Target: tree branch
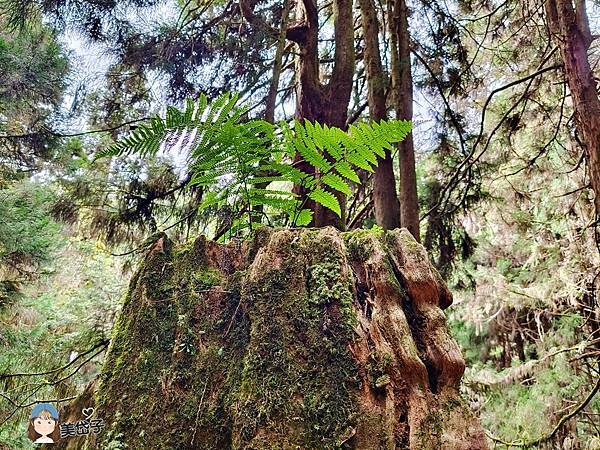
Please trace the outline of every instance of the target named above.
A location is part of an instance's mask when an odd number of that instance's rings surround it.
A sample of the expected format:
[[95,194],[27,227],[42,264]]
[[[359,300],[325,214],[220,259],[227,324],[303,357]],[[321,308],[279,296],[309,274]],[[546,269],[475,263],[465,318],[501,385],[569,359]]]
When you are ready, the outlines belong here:
[[43,128],[38,132],[27,133],[16,135],[0,135],[0,139],[16,139],[27,138],[35,136],[45,132],[54,136],[59,137],[74,137],[97,133],[111,132],[124,127],[130,125],[144,121],[150,120],[150,118],[146,117],[145,118],[137,119],[131,121],[125,122],[115,126],[102,129],[98,129],[87,131],[72,133],[62,133],[51,130],[47,128]]
[[563,415],[553,430],[549,433],[535,440],[528,442],[523,442],[523,440],[512,441],[512,442],[505,441],[491,434],[490,432],[486,431],[487,436],[494,441],[510,447],[510,446],[527,448],[536,446],[553,438],[566,422],[581,412],[590,402],[594,397],[600,388],[600,377],[591,392],[588,395],[573,411],[567,414]]
[[61,367],[53,369],[48,371],[35,373],[22,373],[4,374],[0,374],[0,380],[9,378],[20,377],[29,377],[36,376],[47,375],[62,371],[75,364],[77,360],[96,350],[101,347],[105,347],[109,344],[110,340],[102,340],[97,344],[90,349],[79,355],[67,364]]

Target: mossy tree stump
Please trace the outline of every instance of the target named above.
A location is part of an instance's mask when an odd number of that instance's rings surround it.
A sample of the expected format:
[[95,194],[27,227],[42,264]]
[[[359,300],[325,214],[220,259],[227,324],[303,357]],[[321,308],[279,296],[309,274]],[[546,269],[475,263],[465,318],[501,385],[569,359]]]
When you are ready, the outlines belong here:
[[67,407],[67,414],[94,401],[97,415],[109,425],[96,439],[71,438],[62,442],[71,448],[260,449],[441,449],[486,449],[483,431],[458,394],[458,386],[465,367],[458,346],[450,336],[442,310],[452,303],[451,295],[429,262],[424,249],[404,229],[381,233],[362,231],[341,233],[331,228],[258,231],[253,242],[233,242],[223,246],[200,237],[190,246],[177,248],[164,236],[152,248],[132,280],[94,393]]

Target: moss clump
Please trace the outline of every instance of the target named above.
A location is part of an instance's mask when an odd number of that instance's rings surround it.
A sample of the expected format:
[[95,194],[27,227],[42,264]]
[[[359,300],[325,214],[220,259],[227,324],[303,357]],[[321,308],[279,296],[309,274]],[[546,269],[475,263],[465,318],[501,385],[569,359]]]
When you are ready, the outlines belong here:
[[353,297],[349,280],[340,277],[340,263],[331,260],[327,261],[310,266],[308,270],[308,287],[310,291],[308,301],[316,305],[326,306],[337,305],[344,324],[346,325],[345,330],[349,339],[353,328],[357,324],[355,312],[353,308]]
[[204,290],[219,285],[223,283],[223,275],[218,271],[214,269],[207,268],[207,269],[195,271],[192,272],[192,281],[194,284],[194,289],[199,290]]
[[375,392],[385,387],[390,382],[390,378],[388,374],[388,369],[392,363],[392,356],[388,353],[381,354],[374,352],[369,355],[369,359],[367,365],[367,374],[370,386]]
[[408,253],[425,254],[425,250],[423,246],[418,242],[415,239],[412,235],[408,230],[403,228],[404,229],[397,229],[389,231],[384,235],[385,239],[388,243],[392,243],[397,242],[400,248],[404,249]]
[[355,260],[366,260],[371,255],[372,255],[376,248],[381,235],[378,230],[369,230],[359,229],[348,232],[342,234],[350,259]]

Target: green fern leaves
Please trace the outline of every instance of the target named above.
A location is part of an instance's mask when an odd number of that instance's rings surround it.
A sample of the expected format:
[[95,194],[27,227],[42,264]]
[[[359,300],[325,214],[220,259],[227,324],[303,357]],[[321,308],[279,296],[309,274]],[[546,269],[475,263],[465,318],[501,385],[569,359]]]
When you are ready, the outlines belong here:
[[392,144],[402,141],[411,130],[411,123],[407,121],[380,121],[379,123],[351,125],[348,132],[316,123],[295,121],[291,130],[286,123],[280,125],[282,132],[282,146],[291,157],[296,152],[316,170],[317,177],[298,171],[290,181],[308,188],[308,197],[323,206],[333,211],[340,217],[341,207],[338,200],[332,191],[338,191],[346,195],[351,195],[350,182],[357,183],[361,182],[355,169],[361,169],[373,172],[378,163],[378,158],[385,158],[386,151],[393,149]]
[[[342,208],[334,191],[351,196],[353,183],[359,183],[358,169],[374,171],[378,161],[411,131],[411,123],[407,121],[381,121],[377,123],[351,125],[347,131],[317,123],[294,121],[291,125],[284,122],[275,125],[259,119],[244,119],[248,109],[238,106],[238,95],[225,94],[210,102],[203,94],[197,101],[187,100],[184,110],[168,107],[164,118],[154,117],[138,127],[128,136],[107,149],[98,153],[95,158],[133,155],[143,158],[155,156],[160,152],[187,152],[190,174],[189,186],[201,186],[204,192],[199,211],[224,208],[233,212],[227,225],[230,233],[253,228],[266,217],[283,216],[290,226],[304,226],[311,224],[313,212],[304,206],[290,188],[294,185],[302,186],[310,199],[340,215]],[[312,168],[310,173],[305,172],[292,162],[297,155]]]
[[163,145],[172,146],[181,140],[185,147],[190,139],[195,147],[207,147],[212,144],[215,139],[223,138],[221,132],[229,126],[234,126],[238,124],[241,117],[245,114],[246,110],[237,106],[238,94],[223,94],[211,103],[203,93],[196,102],[187,98],[185,109],[181,111],[173,107],[168,107],[164,119],[157,116],[152,118],[147,124],[139,125],[130,135],[104,150],[97,153],[96,158],[134,154],[143,157],[156,155]]
[[320,187],[308,193],[308,197],[318,203],[335,212],[339,216],[341,216],[341,208],[338,200],[331,192],[327,191]]

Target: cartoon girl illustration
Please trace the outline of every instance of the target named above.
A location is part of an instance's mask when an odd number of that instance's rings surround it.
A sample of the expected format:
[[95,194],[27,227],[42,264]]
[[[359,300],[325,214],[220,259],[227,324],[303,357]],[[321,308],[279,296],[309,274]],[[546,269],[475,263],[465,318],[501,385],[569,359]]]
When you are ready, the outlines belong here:
[[59,429],[59,417],[58,412],[55,407],[48,403],[39,403],[33,409],[30,418],[28,428],[28,437],[35,443],[55,443],[60,438]]

